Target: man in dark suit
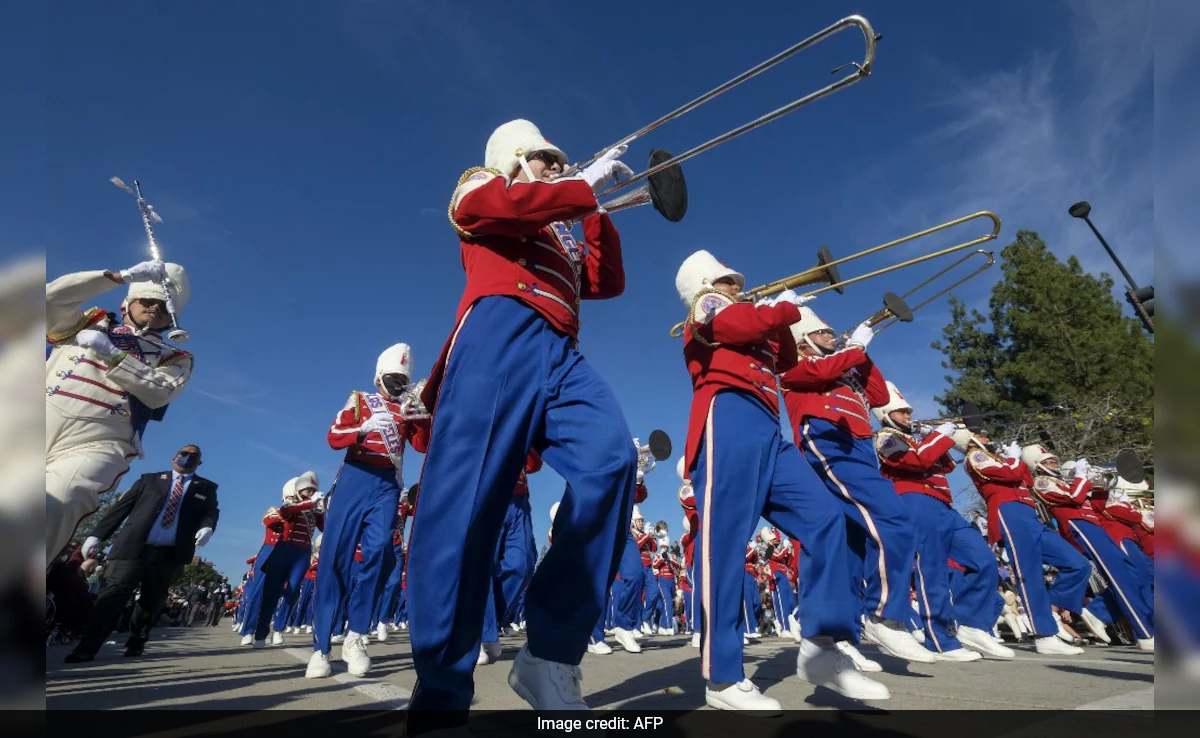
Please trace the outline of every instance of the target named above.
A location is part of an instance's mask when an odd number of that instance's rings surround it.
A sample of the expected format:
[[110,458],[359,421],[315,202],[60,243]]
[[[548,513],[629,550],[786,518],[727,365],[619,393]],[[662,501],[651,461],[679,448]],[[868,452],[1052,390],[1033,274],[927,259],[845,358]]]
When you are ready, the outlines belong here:
[[85,557],[121,527],[108,556],[107,581],[94,604],[93,613],[79,644],[65,659],[66,663],[90,662],[116,625],[129,598],[140,588],[141,593],[133,611],[125,657],[141,656],[151,628],[160,615],[171,584],[193,558],[196,547],[205,545],[214,531],[219,515],[215,483],[194,474],[201,461],[200,448],[187,444],[175,455],[172,471],[142,475],[112,506],[82,546]]

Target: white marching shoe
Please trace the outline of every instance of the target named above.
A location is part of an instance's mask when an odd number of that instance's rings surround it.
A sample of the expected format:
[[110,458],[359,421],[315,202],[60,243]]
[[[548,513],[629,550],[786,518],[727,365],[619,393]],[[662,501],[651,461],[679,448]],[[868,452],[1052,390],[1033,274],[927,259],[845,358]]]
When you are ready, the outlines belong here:
[[646,636],[654,635],[656,631],[650,623],[644,622],[641,628],[641,633]]
[[1047,655],[1078,655],[1084,653],[1084,649],[1076,646],[1065,643],[1056,636],[1045,636],[1035,638],[1035,648],[1037,653]]
[[691,646],[695,648],[699,648],[701,644],[701,635],[698,631],[692,634],[691,641]]
[[1139,650],[1151,652],[1155,651],[1154,637],[1146,639],[1137,639],[1137,646]]
[[351,675],[362,677],[366,675],[371,665],[370,659],[366,651],[366,641],[367,637],[350,631],[344,639],[341,649],[341,658],[347,665],[347,669]]
[[482,643],[479,654],[477,658],[477,665],[486,665],[494,663],[499,660],[502,650],[502,645],[498,642]]
[[1105,624],[1085,607],[1081,611],[1080,615],[1083,622],[1087,629],[1100,641],[1106,644],[1111,644],[1111,638],[1108,634]]
[[508,629],[514,632],[517,632],[521,631],[521,626],[514,622],[509,624]]
[[608,655],[613,653],[613,649],[604,641],[595,642],[589,643],[587,652],[598,655]]
[[838,651],[850,659],[855,668],[863,672],[871,672],[875,673],[883,671],[883,667],[877,662],[864,656],[854,645],[847,641],[839,641],[835,644]]
[[243,646],[252,646],[254,642],[254,638],[253,634],[248,634],[241,637],[240,644]]
[[386,623],[382,621],[377,625],[376,632],[376,638],[378,642],[383,642],[387,640],[388,630]]
[[986,657],[997,659],[1011,659],[1015,657],[1015,653],[1012,649],[1005,646],[995,640],[992,635],[987,633],[980,629],[967,626],[960,626],[957,631],[957,637],[962,644],[981,653]]
[[882,649],[885,653],[914,663],[935,663],[937,660],[933,653],[917,642],[907,629],[898,623],[891,625],[883,621],[869,618],[864,622],[863,633],[865,637]]
[[1057,628],[1056,637],[1066,644],[1074,645],[1075,638],[1067,631],[1063,622],[1056,615],[1055,619]]
[[408,629],[408,622],[406,621],[402,621],[399,626],[401,631],[407,631]]
[[746,711],[757,717],[772,717],[782,714],[782,705],[773,698],[763,695],[757,687],[748,679],[743,680],[717,692],[706,684],[705,693],[706,704],[717,709],[741,711]]
[[343,634],[338,634],[331,637],[331,643],[338,644],[342,643],[346,640],[346,636]]
[[983,656],[980,652],[963,647],[934,654],[938,661],[961,662],[968,662],[980,660]]
[[890,692],[886,686],[867,677],[857,669],[849,657],[836,647],[819,645],[809,640],[803,640],[798,651],[796,671],[798,678],[813,685],[827,688],[846,697],[859,700],[884,700],[890,698]]
[[910,632],[911,636],[921,645],[924,646],[926,642],[926,635],[923,629],[918,629]]
[[674,626],[669,628],[664,628],[659,630],[659,635],[669,636],[673,636],[676,634]]
[[276,631],[271,634],[270,639],[270,644],[277,646],[284,644],[284,638],[283,633]]
[[305,627],[305,633],[311,635],[313,631],[313,629],[311,625]]
[[540,659],[531,655],[526,644],[519,651],[508,676],[508,683],[513,690],[536,710],[590,710],[581,695],[582,672],[579,667]]
[[307,666],[305,677],[312,679],[329,677],[332,671],[328,655],[318,651],[314,651]]
[[622,647],[627,651],[633,653],[640,653],[642,649],[635,636],[634,632],[618,627],[613,629],[613,636]]

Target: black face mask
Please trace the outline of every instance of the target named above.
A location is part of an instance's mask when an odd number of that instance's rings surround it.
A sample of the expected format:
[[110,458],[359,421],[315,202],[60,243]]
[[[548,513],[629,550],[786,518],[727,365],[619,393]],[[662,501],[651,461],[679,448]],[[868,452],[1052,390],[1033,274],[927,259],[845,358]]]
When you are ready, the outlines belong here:
[[408,383],[406,379],[398,378],[390,375],[386,375],[381,380],[384,388],[387,393],[393,397],[401,395],[407,387]]
[[197,454],[193,452],[180,452],[176,458],[176,462],[181,468],[189,470],[194,469],[200,460]]

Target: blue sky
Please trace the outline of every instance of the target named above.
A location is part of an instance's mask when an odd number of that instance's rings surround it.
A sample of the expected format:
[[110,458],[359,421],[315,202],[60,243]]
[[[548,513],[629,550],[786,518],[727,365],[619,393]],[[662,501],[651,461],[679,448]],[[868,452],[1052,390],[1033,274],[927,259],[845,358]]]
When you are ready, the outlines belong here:
[[[47,253],[47,274],[128,266],[147,256],[133,201],[105,181],[139,178],[165,221],[158,231],[166,256],[188,268],[195,294],[182,316],[197,358],[193,383],[148,436],[147,457],[133,471],[159,470],[181,443],[196,442],[205,450],[204,474],[220,483],[221,526],[204,554],[234,577],[261,541],[260,517],[287,479],[311,467],[327,488],[341,458],[324,441],[327,426],[352,389],[369,389],[377,353],[397,340],[413,344],[419,374],[427,373],[450,330],[463,282],[458,246],[444,212],[459,173],[482,162],[484,143],[496,124],[529,117],[576,161],[849,13],[863,13],[883,35],[873,77],[686,164],[691,207],[683,223],[669,224],[648,208],[619,215],[629,287],[623,298],[584,307],[582,350],[614,387],[635,435],[663,427],[681,448],[691,392],[678,343],[665,334],[684,313],[672,285],[678,262],[696,248],[708,248],[757,284],[807,269],[821,244],[842,255],[984,208],[1005,219],[997,251],[1021,228],[1037,229],[1061,257],[1076,253],[1093,272],[1112,268],[1086,228],[1065,214],[1070,202],[1090,199],[1096,223],[1143,284],[1153,277],[1153,83],[1149,3],[755,3],[731,14],[726,4],[613,3],[595,6],[545,2],[523,3],[392,2],[205,4],[77,4],[29,10],[22,32],[0,30],[7,51],[39,71],[14,81],[19,104],[0,124],[4,138],[29,142],[8,161],[11,176],[1,183],[0,234]],[[826,83],[836,65],[861,58],[861,39],[846,31],[634,144],[626,160],[640,167],[652,146],[680,151]],[[947,320],[944,307],[882,335],[871,347],[877,362],[928,417],[943,383],[938,354],[927,347]],[[814,306],[835,328],[847,327],[876,310],[883,289],[902,290],[922,274],[921,267],[821,297]],[[681,532],[673,460],[650,476],[645,515]],[[531,478],[539,546],[563,482],[549,470]],[[847,277],[914,255],[976,228],[844,266]],[[964,300],[983,307],[995,273],[960,291]],[[411,453],[405,475],[415,481],[422,458]],[[113,310],[121,298],[116,291],[99,302]]]

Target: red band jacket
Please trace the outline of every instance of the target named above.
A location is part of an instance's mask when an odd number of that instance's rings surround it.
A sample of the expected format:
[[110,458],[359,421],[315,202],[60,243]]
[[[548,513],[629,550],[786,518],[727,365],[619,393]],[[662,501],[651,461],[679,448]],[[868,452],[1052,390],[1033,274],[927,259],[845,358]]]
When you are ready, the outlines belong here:
[[527,475],[538,472],[543,467],[543,462],[540,456],[536,451],[531,449],[526,459],[526,463],[519,476],[517,484],[514,490],[513,497],[529,496],[529,491],[528,480]]
[[1092,507],[1087,498],[1092,486],[1088,479],[1082,478],[1071,481],[1048,475],[1040,474],[1034,478],[1032,488],[1036,495],[1045,502],[1058,525],[1060,535],[1082,552],[1085,550],[1082,542],[1078,541],[1070,525],[1071,521],[1087,521],[1103,528],[1103,521]]
[[950,437],[933,432],[919,442],[911,436],[894,429],[883,429],[876,434],[875,445],[879,457],[881,474],[892,482],[898,494],[913,493],[925,494],[940,500],[948,505],[952,503],[951,489],[946,476],[956,467],[948,452],[954,445],[954,440]]
[[[703,314],[685,336],[684,355],[693,387],[693,395],[685,451],[685,469],[690,470],[695,464],[708,416],[717,393],[723,390],[739,390],[755,396],[778,416],[779,409],[777,373],[791,368],[797,362],[797,351],[787,327],[801,319],[799,309],[792,303],[756,306],[750,303],[732,303],[731,299],[714,293],[703,297],[696,309]],[[713,347],[696,338],[697,334],[710,343],[719,342],[719,346]]]
[[799,446],[802,437],[801,426],[810,418],[819,418],[834,424],[855,438],[868,438],[872,436],[870,409],[887,404],[889,397],[885,380],[865,351],[855,344],[826,355],[819,356],[805,355],[800,357],[797,364],[781,375],[785,404]]
[[[389,454],[381,432],[372,431],[359,438],[361,426],[371,417],[372,413],[363,394],[355,390],[351,395],[345,406],[336,416],[327,434],[329,445],[335,449],[346,449],[346,460],[382,468],[396,468]],[[429,420],[409,422],[404,420],[399,403],[385,398],[385,403],[391,412],[400,441],[401,454],[406,441],[410,442],[417,451],[423,453],[428,446]]]
[[282,542],[299,547],[310,547],[316,530],[323,530],[324,513],[314,512],[315,502],[310,499],[299,503],[285,504],[279,508],[271,508],[263,518],[264,525],[280,533]]
[[1002,504],[1015,501],[1036,508],[1036,503],[1030,491],[1032,480],[1027,466],[1018,459],[1001,460],[992,453],[976,448],[967,453],[965,463],[966,471],[987,505],[988,513],[988,525],[987,540],[991,545],[1001,540],[1001,527],[998,514],[999,508]]
[[[580,301],[586,299],[608,299],[621,295],[626,285],[619,233],[607,214],[595,215],[598,205],[590,186],[580,179],[563,179],[553,182],[514,182],[488,171],[478,171],[462,182],[454,194],[452,221],[460,231],[460,254],[467,281],[457,312],[455,327],[427,381],[422,398],[426,407],[436,412],[437,394],[458,327],[477,301],[487,296],[506,296],[523,302],[542,315],[557,330],[574,338],[578,334]],[[586,249],[578,243],[564,223],[581,218]]]

